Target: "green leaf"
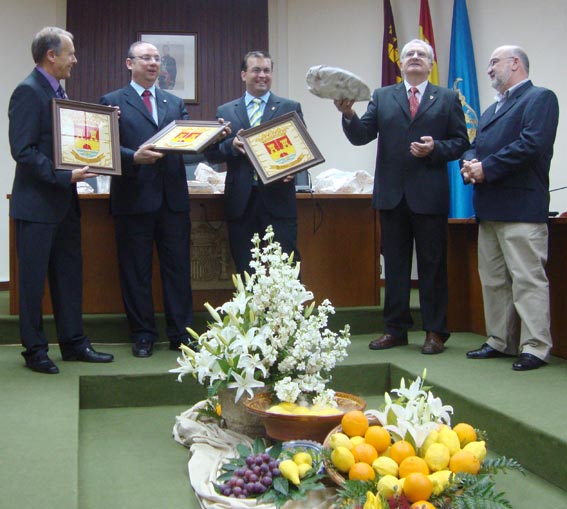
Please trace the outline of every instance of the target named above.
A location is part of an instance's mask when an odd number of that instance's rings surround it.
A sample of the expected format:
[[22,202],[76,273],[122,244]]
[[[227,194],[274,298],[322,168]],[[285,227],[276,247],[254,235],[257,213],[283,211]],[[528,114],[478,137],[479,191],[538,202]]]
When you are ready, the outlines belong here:
[[272,485],[275,490],[280,493],[286,496],[286,497],[289,496],[290,489],[289,482],[288,480],[282,477],[276,477],[273,479],[273,483]]
[[252,450],[247,445],[243,444],[239,444],[235,447],[240,456],[244,458],[248,457],[252,452]]

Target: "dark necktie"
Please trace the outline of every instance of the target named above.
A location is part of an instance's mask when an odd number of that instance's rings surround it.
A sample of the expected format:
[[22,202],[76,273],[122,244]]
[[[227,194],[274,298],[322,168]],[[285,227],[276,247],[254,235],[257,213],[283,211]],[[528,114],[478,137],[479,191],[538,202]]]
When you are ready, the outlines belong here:
[[66,99],[67,97],[65,91],[61,85],[60,84],[58,88],[56,91],[56,97],[62,99]]
[[412,118],[414,118],[416,114],[419,107],[419,102],[417,96],[418,90],[415,86],[410,88],[409,102],[410,114]]
[[153,117],[153,111],[152,104],[150,98],[152,94],[149,90],[144,90],[142,94],[142,97],[143,101],[147,108],[151,116],[152,115]]

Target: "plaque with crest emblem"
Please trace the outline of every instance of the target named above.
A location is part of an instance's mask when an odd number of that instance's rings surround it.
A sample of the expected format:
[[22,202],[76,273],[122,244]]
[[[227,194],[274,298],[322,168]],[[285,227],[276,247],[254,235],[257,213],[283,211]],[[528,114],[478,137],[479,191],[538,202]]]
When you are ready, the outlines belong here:
[[243,142],[245,151],[261,181],[266,185],[312,167],[325,161],[321,153],[308,133],[299,115],[294,111],[241,132],[238,136]]
[[63,99],[53,99],[52,106],[53,119],[54,161],[55,168],[61,170],[71,170],[89,165],[89,172],[100,174],[115,175],[121,175],[121,166],[117,108],[101,105]]

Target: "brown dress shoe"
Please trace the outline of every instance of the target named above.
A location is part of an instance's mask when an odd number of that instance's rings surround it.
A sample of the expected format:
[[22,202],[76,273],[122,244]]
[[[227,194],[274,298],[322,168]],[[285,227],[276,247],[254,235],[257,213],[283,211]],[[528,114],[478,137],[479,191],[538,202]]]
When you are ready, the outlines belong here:
[[427,332],[424,344],[422,348],[422,354],[438,354],[444,352],[444,343],[449,338],[435,332]]
[[404,346],[408,344],[407,337],[403,338],[397,337],[389,333],[385,333],[380,337],[373,340],[369,343],[369,348],[373,350],[380,350],[387,349],[398,346]]

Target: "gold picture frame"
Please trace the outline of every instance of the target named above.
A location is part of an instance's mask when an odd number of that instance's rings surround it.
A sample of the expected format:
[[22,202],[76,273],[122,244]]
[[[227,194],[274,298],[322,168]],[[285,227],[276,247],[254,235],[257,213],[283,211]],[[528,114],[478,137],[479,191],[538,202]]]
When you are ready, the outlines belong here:
[[54,142],[53,150],[55,168],[61,170],[71,170],[89,165],[91,173],[111,175],[121,175],[121,165],[118,122],[118,110],[113,107],[62,99],[53,99],[52,103]]
[[261,180],[266,185],[307,169],[321,163],[325,160],[307,131],[299,115],[294,111],[241,132],[238,136],[243,141],[245,151]]
[[181,152],[189,154],[194,154],[202,152],[205,148],[214,143],[221,137],[224,129],[230,126],[230,122],[226,122],[222,124],[217,121],[206,121],[174,120],[143,144],[155,144],[155,151],[172,152]]

